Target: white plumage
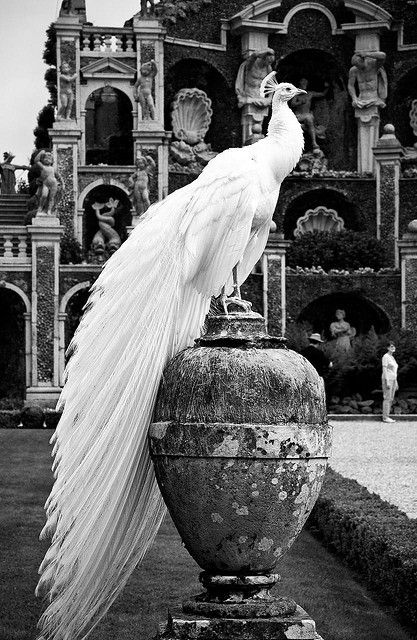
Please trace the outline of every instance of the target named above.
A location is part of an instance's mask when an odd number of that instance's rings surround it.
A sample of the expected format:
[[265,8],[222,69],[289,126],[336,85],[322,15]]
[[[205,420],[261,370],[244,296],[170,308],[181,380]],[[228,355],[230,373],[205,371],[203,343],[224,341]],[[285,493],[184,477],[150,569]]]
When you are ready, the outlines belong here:
[[303,137],[300,125],[286,103],[300,91],[288,83],[277,84],[270,73],[263,83],[263,91],[273,91],[272,116],[266,138],[248,147],[228,150],[215,157],[193,183],[173,193],[147,211],[129,238],[108,262],[93,288],[86,312],[74,337],[65,386],[60,400],[63,414],[53,439],[55,484],[46,504],[47,522],[41,536],[52,535],[51,545],[41,566],[37,593],[47,595],[48,603],[39,625],[44,640],[79,640],[88,634],[106,612],[153,541],[166,509],[157,486],[147,446],[147,433],[162,372],[167,361],[199,336],[213,295],[219,295],[225,284],[230,292],[232,269],[238,264],[237,285],[244,281],[264,250],[281,182],[297,163],[303,149]]

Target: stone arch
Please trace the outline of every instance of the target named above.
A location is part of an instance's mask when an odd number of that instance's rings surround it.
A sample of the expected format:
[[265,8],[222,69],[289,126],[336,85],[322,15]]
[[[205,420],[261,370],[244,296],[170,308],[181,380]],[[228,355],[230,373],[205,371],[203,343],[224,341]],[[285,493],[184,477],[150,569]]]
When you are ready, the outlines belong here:
[[320,332],[327,340],[331,338],[329,328],[334,319],[335,309],[344,309],[346,313],[346,320],[356,329],[357,335],[365,334],[373,327],[376,333],[380,335],[388,333],[391,328],[391,320],[383,308],[362,292],[354,291],[335,291],[314,299],[307,304],[298,315],[297,322],[301,323],[305,322],[309,324],[314,332]]
[[212,102],[213,115],[209,129],[205,137],[205,141],[211,144],[215,151],[221,151],[236,145],[237,138],[240,134],[240,122],[239,115],[236,105],[236,99],[234,88],[229,85],[224,75],[214,66],[205,60],[197,57],[188,57],[177,61],[167,69],[165,80],[165,129],[170,130],[172,126],[171,119],[171,106],[175,96],[180,89],[189,88],[197,88],[204,91]]
[[412,101],[417,99],[417,65],[406,71],[398,80],[396,84],[395,91],[391,91],[389,97],[392,116],[392,121],[395,126],[397,137],[404,146],[412,146],[417,142],[417,138],[412,129],[410,123],[409,113]]
[[[345,0],[344,4],[345,8],[353,12],[355,16],[366,20],[373,21],[377,20],[390,23],[392,16],[384,9],[369,0]],[[275,9],[280,8],[282,4],[282,0],[257,0],[249,4],[233,18],[239,17],[243,19],[251,19],[255,20],[265,16]],[[305,9],[313,8],[311,5],[319,4],[315,2],[305,2],[303,3]],[[321,9],[325,9],[324,5],[320,5]]]
[[324,206],[329,209],[335,210],[338,216],[344,220],[344,229],[360,230],[359,214],[354,203],[348,199],[346,195],[338,190],[319,187],[313,190],[309,189],[292,199],[288,204],[283,214],[284,220],[283,224],[284,230],[284,235],[286,239],[294,239],[294,231],[297,226],[297,221],[309,210],[319,206]]
[[86,164],[133,165],[133,139],[132,135],[133,125],[133,117],[132,113],[133,107],[131,99],[127,93],[118,87],[109,84],[92,91],[85,100],[85,142]]
[[[58,322],[59,332],[59,383],[61,387],[64,383],[65,355],[68,343],[74,332],[76,327],[75,326],[67,327],[68,316],[67,309],[73,298],[79,294],[84,292],[87,294],[83,297],[87,298],[88,292],[91,286],[92,282],[90,279],[79,283],[70,288],[64,295],[61,300],[59,308]],[[83,305],[85,301],[81,300],[79,306]]]
[[331,28],[332,35],[336,34],[338,29],[336,20],[332,12],[328,8],[321,4],[317,2],[304,2],[291,8],[286,15],[283,21],[283,30],[279,33],[286,34],[288,31],[288,27],[291,20],[298,12],[305,10],[314,10],[318,11],[322,13],[328,18]]
[[31,304],[27,294],[14,284],[2,281],[0,289],[0,305],[2,309],[0,320],[0,358],[3,363],[0,378],[0,396],[7,397],[18,397],[23,399],[25,395],[25,390],[31,383],[31,366],[32,362],[31,355]]

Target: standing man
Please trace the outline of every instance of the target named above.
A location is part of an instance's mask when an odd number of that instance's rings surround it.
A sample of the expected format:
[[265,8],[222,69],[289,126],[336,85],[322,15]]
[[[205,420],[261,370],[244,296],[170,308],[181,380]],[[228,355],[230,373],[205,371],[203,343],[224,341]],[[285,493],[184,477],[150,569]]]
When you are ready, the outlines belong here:
[[398,390],[397,376],[398,364],[395,359],[393,353],[394,355],[396,348],[392,342],[387,345],[387,351],[382,358],[382,379],[383,401],[383,409],[382,418],[383,422],[391,423],[396,422],[389,415],[396,391]]
[[324,378],[327,374],[331,365],[329,358],[324,354],[320,347],[323,342],[319,333],[312,333],[309,337],[309,346],[301,351],[301,355],[305,357],[315,368],[320,376]]

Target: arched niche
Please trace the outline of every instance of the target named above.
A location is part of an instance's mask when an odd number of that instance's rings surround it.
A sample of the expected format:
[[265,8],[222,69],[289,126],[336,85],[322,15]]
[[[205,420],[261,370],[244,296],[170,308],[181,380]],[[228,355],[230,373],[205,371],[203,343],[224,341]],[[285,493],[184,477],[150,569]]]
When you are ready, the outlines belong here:
[[132,104],[128,96],[117,88],[108,85],[92,92],[87,99],[85,107],[85,127],[86,165],[104,164],[113,165],[133,165],[133,144],[132,131],[133,127]]
[[204,91],[212,101],[213,115],[209,129],[205,137],[205,142],[210,143],[215,151],[220,151],[236,145],[240,132],[240,120],[237,112],[234,88],[229,87],[224,77],[215,67],[200,59],[187,58],[179,61],[169,68],[165,77],[165,128],[168,130],[172,129],[171,114],[171,106],[174,99],[179,90],[185,88],[197,88]]
[[312,327],[312,331],[322,334],[329,341],[332,337],[330,333],[330,324],[335,321],[335,313],[337,309],[344,309],[346,316],[346,320],[351,326],[355,328],[358,336],[366,334],[373,328],[377,334],[385,334],[389,332],[391,328],[391,322],[386,312],[378,305],[367,297],[357,292],[335,292],[315,299],[311,302],[302,310],[297,319],[297,323],[307,323]]
[[67,301],[65,307],[65,331],[64,335],[65,345],[65,352],[66,352],[80,321],[81,317],[83,314],[84,308],[89,296],[89,288],[90,282],[81,284],[85,285],[77,288]]
[[347,199],[345,195],[337,190],[325,189],[315,189],[308,191],[292,200],[289,204],[284,214],[284,235],[286,239],[294,240],[294,232],[297,227],[297,223],[301,218],[305,216],[307,211],[322,207],[336,212],[337,216],[343,220],[345,229],[360,230],[358,215],[355,204]]
[[[131,205],[130,200],[126,192],[119,187],[111,184],[100,184],[91,189],[85,196],[82,204],[83,212],[83,249],[89,256],[92,261],[95,261],[91,253],[91,247],[95,235],[100,228],[100,224],[94,206],[96,203],[103,204],[113,201],[118,201],[114,214],[114,229],[120,237],[122,243],[128,236],[127,227],[132,224]],[[110,211],[110,207],[105,207],[98,211],[104,214]],[[109,253],[106,252],[104,259],[109,258]]]
[[26,339],[28,335],[26,328],[30,304],[23,292],[19,293],[16,287],[6,286],[0,288],[0,307],[2,311],[0,315],[0,365],[0,398],[12,398],[23,399],[25,395],[26,383],[27,354],[30,349],[30,345],[26,345]]
[[409,113],[411,108],[412,101],[417,99],[417,65],[401,77],[396,86],[396,90],[390,95],[391,105],[392,121],[396,129],[396,136],[404,146],[412,147],[417,142],[417,137],[413,132],[410,122],[410,117]]
[[[308,81],[307,91],[326,94],[322,97],[312,97],[311,109],[316,127],[317,142],[329,160],[329,167],[336,170],[353,169],[354,165],[356,142],[356,133],[353,115],[347,91],[347,77],[348,69],[342,68],[336,58],[329,53],[318,49],[303,49],[294,52],[279,60],[277,66],[277,76],[280,82],[287,81],[299,86],[300,82],[304,77]],[[311,150],[311,143],[307,134],[305,134],[306,146],[307,151]]]

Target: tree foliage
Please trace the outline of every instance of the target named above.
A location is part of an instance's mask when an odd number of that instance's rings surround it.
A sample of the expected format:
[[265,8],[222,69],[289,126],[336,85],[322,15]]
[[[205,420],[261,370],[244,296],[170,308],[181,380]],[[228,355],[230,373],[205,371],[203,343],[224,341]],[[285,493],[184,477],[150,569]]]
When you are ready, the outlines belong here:
[[198,14],[203,7],[211,4],[211,0],[160,0],[160,2],[156,5],[155,10],[156,15],[166,26],[176,24],[178,18],[184,19],[190,13]]

